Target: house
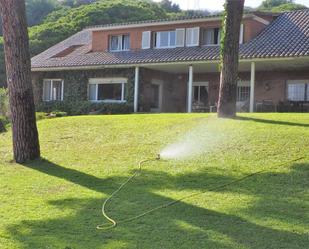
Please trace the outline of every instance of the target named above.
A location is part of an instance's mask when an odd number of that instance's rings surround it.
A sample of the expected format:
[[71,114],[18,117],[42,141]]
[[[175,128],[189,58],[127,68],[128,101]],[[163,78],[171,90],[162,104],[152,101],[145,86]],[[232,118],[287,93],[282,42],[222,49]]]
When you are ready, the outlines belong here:
[[[32,58],[32,78],[35,94],[35,102],[47,101],[78,100],[101,101],[117,103],[126,102],[134,106],[134,112],[179,112],[210,111],[217,103],[220,77],[219,69],[221,16],[214,15],[205,17],[186,17],[175,19],[143,21],[88,27],[83,30]],[[241,26],[240,41],[239,79],[237,90],[237,106],[239,110],[255,111],[276,110],[283,107],[299,106],[305,110],[309,97],[309,9],[278,14],[257,12],[244,14]]]

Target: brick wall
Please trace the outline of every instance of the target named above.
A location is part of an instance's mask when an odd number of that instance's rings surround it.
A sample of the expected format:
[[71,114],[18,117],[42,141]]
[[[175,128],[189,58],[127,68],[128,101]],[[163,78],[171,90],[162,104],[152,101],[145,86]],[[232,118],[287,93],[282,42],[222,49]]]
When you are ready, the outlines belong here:
[[[184,24],[163,25],[157,26],[146,26],[139,28],[132,28],[126,29],[126,28],[114,30],[93,31],[92,40],[92,51],[108,51],[109,47],[109,39],[111,35],[130,34],[130,42],[131,50],[136,50],[141,49],[142,35],[142,31],[149,31],[154,32],[158,31],[173,30],[177,28],[201,27],[201,29],[211,28],[215,28],[220,27],[222,22],[220,21],[209,21],[205,22],[187,23],[184,20]],[[244,41],[246,42],[250,40],[260,33],[260,32],[267,26],[259,22],[249,18],[243,19],[244,27]]]
[[266,25],[252,19],[249,19],[244,22],[244,41],[245,43],[249,41],[255,37],[264,29],[265,29]]
[[[255,89],[255,101],[272,100],[276,105],[281,101],[286,101],[286,84],[287,80],[298,80],[304,79],[309,80],[309,71],[303,70],[294,70],[292,71],[274,71],[256,72]],[[162,112],[186,112],[187,98],[187,90],[188,74],[171,74],[155,71],[147,70],[144,76],[142,84],[150,84],[151,79],[163,79],[165,86],[163,95],[165,100]],[[219,91],[220,73],[194,73],[194,82],[203,82],[207,81],[209,84],[209,105],[214,105],[218,100]],[[240,80],[246,81],[250,81],[250,72],[240,73],[239,76]],[[147,103],[143,102],[142,101],[141,106],[147,106]],[[149,99],[147,94],[145,94],[144,99]],[[144,111],[150,111],[149,108],[145,108]]]

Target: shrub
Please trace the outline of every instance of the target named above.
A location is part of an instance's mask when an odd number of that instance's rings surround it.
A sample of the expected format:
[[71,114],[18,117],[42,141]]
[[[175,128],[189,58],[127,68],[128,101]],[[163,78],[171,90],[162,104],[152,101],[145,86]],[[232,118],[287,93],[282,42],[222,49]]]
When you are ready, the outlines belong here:
[[58,111],[54,111],[50,113],[49,116],[50,117],[63,117],[67,116],[67,112]]
[[4,132],[6,131],[6,127],[5,127],[9,122],[7,118],[2,116],[0,116],[0,133],[3,132]]
[[8,94],[7,89],[3,88],[0,88],[0,115],[5,116],[3,117],[8,117],[9,115],[9,105]]
[[50,102],[44,102],[37,106],[37,111],[41,112],[50,113],[57,112],[60,116],[59,112],[63,114],[64,111],[67,115],[73,115],[96,114],[126,114],[132,112],[132,106],[126,103],[105,103],[101,102],[79,101],[52,101]]
[[43,112],[36,112],[36,121],[42,120],[48,118],[48,117],[47,113]]

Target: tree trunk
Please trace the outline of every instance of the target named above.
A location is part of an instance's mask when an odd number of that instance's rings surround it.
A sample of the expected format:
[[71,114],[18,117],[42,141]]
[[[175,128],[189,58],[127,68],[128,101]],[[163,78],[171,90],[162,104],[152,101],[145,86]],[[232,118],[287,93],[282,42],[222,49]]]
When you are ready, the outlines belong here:
[[225,18],[223,42],[221,49],[222,56],[221,61],[220,87],[219,91],[218,112],[218,117],[234,117],[236,114],[237,81],[238,77],[238,68],[239,46],[240,27],[243,13],[244,4],[244,0],[226,0],[226,4],[225,9],[226,13]]
[[40,152],[37,127],[36,125],[35,110],[31,80],[31,66],[29,48],[29,43],[25,10],[25,4],[24,0],[0,0],[0,12],[2,20],[4,39],[4,46],[6,65],[7,79],[7,83],[9,91],[9,99],[11,111],[14,157],[16,162],[20,163],[40,157]]

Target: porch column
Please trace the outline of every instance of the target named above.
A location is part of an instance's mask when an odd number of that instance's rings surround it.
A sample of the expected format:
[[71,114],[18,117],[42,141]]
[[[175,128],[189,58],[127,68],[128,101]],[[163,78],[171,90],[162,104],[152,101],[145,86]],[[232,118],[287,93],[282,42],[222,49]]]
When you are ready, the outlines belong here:
[[255,62],[251,62],[251,71],[250,88],[250,109],[249,107],[250,112],[253,112],[254,110],[254,98],[255,82]]
[[134,89],[134,112],[137,112],[138,110],[138,95],[139,79],[139,68],[137,65],[135,68],[135,74]]
[[187,101],[187,112],[190,113],[192,112],[192,93],[193,77],[193,67],[191,64],[189,67],[189,76],[188,85],[188,89],[187,94],[188,92]]

